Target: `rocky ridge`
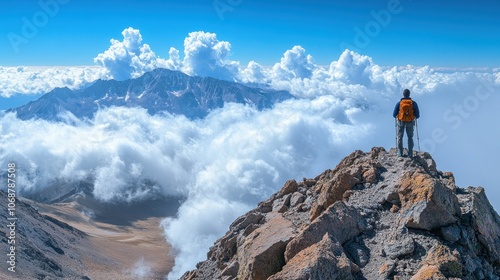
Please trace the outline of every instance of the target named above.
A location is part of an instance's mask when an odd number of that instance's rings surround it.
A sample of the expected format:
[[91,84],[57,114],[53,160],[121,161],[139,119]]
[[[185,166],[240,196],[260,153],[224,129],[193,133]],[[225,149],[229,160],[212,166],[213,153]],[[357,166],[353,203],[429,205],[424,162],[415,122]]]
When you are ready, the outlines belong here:
[[187,280],[202,279],[267,279],[271,280],[288,279],[500,279],[500,218],[489,203],[483,188],[477,187],[460,188],[456,186],[453,173],[437,171],[435,160],[427,153],[418,152],[413,159],[397,157],[394,150],[388,152],[382,148],[374,148],[369,152],[356,151],[341,161],[335,169],[326,171],[313,179],[304,179],[301,183],[291,179],[276,193],[253,210],[234,221],[227,233],[217,241],[207,254],[207,260],[198,264],[195,270],[185,273],[181,279]]

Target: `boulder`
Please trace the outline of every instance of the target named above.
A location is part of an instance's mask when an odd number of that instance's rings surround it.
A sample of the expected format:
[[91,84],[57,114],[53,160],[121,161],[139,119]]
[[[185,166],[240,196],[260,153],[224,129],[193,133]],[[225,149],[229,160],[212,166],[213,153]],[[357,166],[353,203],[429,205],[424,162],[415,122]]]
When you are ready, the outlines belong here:
[[443,185],[438,179],[434,178],[428,174],[418,171],[405,173],[401,181],[398,191],[402,208],[400,212],[402,217],[401,218],[406,227],[419,229],[430,230],[452,224],[456,222],[457,218],[460,214],[460,209],[457,197],[451,190]]
[[237,257],[239,265],[238,279],[243,279],[264,280],[281,270],[285,263],[284,253],[287,245],[294,235],[292,223],[276,213],[271,213],[267,218],[266,223],[251,233],[238,247]]
[[347,280],[354,279],[352,263],[344,252],[340,242],[336,241],[329,233],[325,233],[322,239],[318,242],[308,247],[297,254],[290,260],[286,264],[281,271],[267,279],[269,280],[303,280],[316,279]]
[[361,215],[352,208],[347,206],[343,202],[339,201],[331,206],[320,216],[297,235],[287,246],[285,254],[285,260],[289,260],[302,250],[320,241],[326,233],[333,237],[342,244],[358,235],[365,229],[366,225]]
[[441,244],[437,244],[431,249],[425,258],[423,262],[423,266],[411,280],[436,279],[448,279],[452,278],[461,279],[463,278],[463,269],[459,253],[456,251],[452,251],[447,247]]

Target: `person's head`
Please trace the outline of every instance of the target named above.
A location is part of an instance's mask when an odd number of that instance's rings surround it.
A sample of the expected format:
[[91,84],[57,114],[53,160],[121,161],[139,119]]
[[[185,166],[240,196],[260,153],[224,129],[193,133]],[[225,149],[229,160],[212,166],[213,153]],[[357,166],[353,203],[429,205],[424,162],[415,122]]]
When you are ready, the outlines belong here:
[[403,92],[403,97],[408,98],[410,97],[410,90],[409,89],[405,89]]

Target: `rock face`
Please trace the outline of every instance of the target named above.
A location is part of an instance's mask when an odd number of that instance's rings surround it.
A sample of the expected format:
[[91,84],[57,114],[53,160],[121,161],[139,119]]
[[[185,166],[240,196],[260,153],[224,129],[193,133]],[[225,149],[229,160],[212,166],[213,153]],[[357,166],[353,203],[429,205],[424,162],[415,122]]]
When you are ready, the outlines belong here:
[[208,253],[207,260],[198,264],[197,269],[186,273],[181,279],[187,280],[202,279],[271,279],[413,279],[500,279],[500,218],[489,203],[483,188],[457,188],[452,173],[437,171],[435,162],[428,153],[417,153],[413,159],[397,157],[394,150],[388,152],[382,148],[374,148],[369,152],[356,151],[341,161],[334,170],[328,170],[313,179],[305,179],[301,182],[288,181],[281,190],[233,223],[225,236],[218,240]]

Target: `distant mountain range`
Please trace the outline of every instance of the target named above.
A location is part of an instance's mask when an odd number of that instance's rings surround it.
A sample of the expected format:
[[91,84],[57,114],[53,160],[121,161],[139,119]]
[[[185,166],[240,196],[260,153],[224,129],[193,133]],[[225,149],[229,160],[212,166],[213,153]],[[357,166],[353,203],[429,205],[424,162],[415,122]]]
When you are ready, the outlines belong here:
[[164,111],[174,114],[180,114],[192,119],[203,118],[212,110],[223,107],[225,103],[231,102],[251,105],[260,110],[271,107],[275,103],[294,97],[286,91],[279,91],[248,86],[233,82],[218,80],[213,78],[191,77],[181,72],[164,69],[156,69],[137,78],[124,81],[108,80],[98,80],[88,87],[80,90],[72,90],[68,88],[56,88],[38,99],[18,108],[10,109],[6,112],[16,111],[19,119],[28,119],[37,118],[49,120],[60,120],[60,114],[66,111],[70,112],[79,118],[91,118],[101,108],[114,106],[135,107],[145,108],[152,115]]

